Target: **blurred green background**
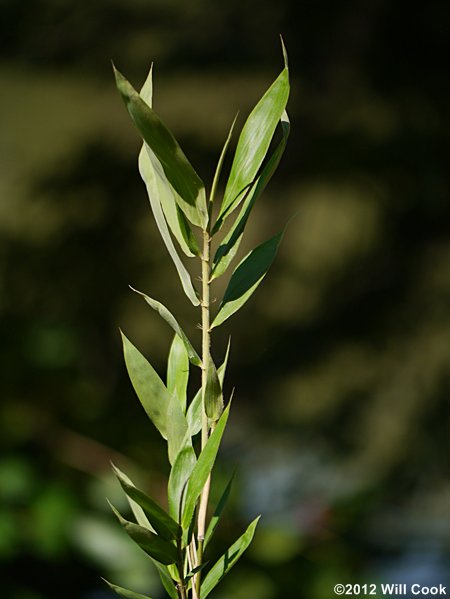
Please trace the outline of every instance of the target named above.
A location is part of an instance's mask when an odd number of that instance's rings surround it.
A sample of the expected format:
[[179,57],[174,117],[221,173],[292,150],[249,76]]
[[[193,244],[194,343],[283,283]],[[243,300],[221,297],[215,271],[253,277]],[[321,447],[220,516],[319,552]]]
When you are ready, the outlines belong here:
[[124,508],[122,496],[109,472],[111,458],[163,501],[168,467],[164,449],[133,394],[122,361],[119,325],[163,373],[171,336],[167,327],[126,288],[129,283],[166,303],[186,325],[187,332],[198,342],[197,317],[180,290],[174,269],[154,225],[136,165],[139,140],[114,87],[110,58],[138,87],[155,61],[155,108],[171,128],[202,177],[208,182],[234,114],[240,109],[240,123],[283,66],[278,36],[282,32],[291,58],[292,93],[289,108],[293,129],[283,163],[255,211],[243,250],[276,232],[296,212],[273,268],[253,299],[214,337],[219,360],[231,330],[232,350],[226,391],[237,385],[233,411],[212,493],[216,494],[236,467],[237,480],[215,553],[239,535],[252,516],[264,513],[255,543],[215,596],[219,599],[329,599],[336,583],[361,582],[449,583],[450,529],[449,439],[450,287],[449,135],[448,32],[448,4],[438,0],[416,5],[399,0],[305,0],[230,0],[226,2],[159,0],[2,0],[0,7],[0,289],[0,565],[1,595],[7,599],[112,599],[100,576],[160,599],[164,596],[146,559],[122,533],[107,507],[105,496]]

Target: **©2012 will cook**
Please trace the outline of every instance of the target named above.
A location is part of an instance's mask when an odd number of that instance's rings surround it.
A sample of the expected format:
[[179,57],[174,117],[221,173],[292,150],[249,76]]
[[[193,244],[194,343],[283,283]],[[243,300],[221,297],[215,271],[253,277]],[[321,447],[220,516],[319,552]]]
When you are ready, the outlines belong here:
[[[250,113],[240,133],[222,197],[217,196],[225,156],[230,146],[236,121],[232,125],[222,150],[209,192],[172,134],[153,109],[152,100],[153,83],[152,68],[140,92],[136,91],[126,78],[114,67],[116,84],[130,116],[143,141],[138,161],[140,174],[146,186],[151,208],[158,230],[178,273],[182,289],[190,302],[201,311],[201,349],[197,350],[175,317],[163,303],[136,289],[130,288],[164,319],[174,334],[168,358],[166,382],[162,380],[141,352],[122,334],[125,362],[132,385],[146,413],[167,444],[170,469],[167,490],[167,512],[114,465],[114,472],[129,501],[135,522],[128,521],[111,505],[113,511],[126,533],[150,558],[157,570],[164,588],[171,599],[205,599],[235,564],[252,541],[259,518],[255,519],[217,562],[208,562],[208,550],[230,492],[231,480],[208,521],[211,474],[230,412],[231,398],[225,401],[222,390],[230,348],[229,343],[217,368],[212,343],[213,330],[222,325],[248,301],[265,276],[275,257],[284,231],[279,232],[253,249],[233,268],[223,297],[213,312],[209,291],[216,279],[226,274],[237,253],[251,212],[276,169],[285,149],[290,127],[286,109],[290,89],[287,56],[283,43],[284,68]],[[187,398],[189,370],[201,369],[201,387],[193,398]],[[180,257],[180,253],[201,266],[201,285],[196,289],[191,273]],[[106,582],[118,595],[127,599],[152,599],[146,596]],[[210,251],[213,240],[216,251]],[[225,220],[227,233],[222,233]]]

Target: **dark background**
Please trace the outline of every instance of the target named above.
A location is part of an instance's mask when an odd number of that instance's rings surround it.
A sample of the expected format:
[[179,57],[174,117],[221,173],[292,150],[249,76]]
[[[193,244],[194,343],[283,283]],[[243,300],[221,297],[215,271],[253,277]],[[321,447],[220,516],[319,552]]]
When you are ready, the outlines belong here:
[[109,599],[100,575],[158,599],[163,597],[147,560],[123,535],[107,507],[105,495],[123,508],[123,499],[108,470],[111,457],[163,501],[168,468],[163,446],[135,399],[122,362],[119,325],[163,374],[171,336],[167,327],[126,288],[130,283],[169,305],[198,344],[197,315],[181,292],[176,273],[155,228],[135,163],[140,143],[113,84],[111,57],[138,88],[155,61],[155,105],[208,185],[229,126],[238,108],[241,121],[283,67],[278,35],[282,32],[289,52],[292,86],[289,110],[293,130],[282,165],[255,209],[244,250],[274,234],[295,213],[275,264],[253,299],[215,336],[215,357],[219,361],[231,331],[232,349],[226,392],[236,385],[233,412],[215,480],[218,489],[237,466],[236,486],[212,558],[260,512],[264,514],[254,544],[214,597],[232,599],[332,598],[334,584],[347,582],[449,584],[450,524],[449,486],[450,238],[448,195],[448,10],[445,1],[413,4],[397,0],[319,1],[97,0],[2,0],[0,7],[0,238],[0,446],[0,594],[7,599]]

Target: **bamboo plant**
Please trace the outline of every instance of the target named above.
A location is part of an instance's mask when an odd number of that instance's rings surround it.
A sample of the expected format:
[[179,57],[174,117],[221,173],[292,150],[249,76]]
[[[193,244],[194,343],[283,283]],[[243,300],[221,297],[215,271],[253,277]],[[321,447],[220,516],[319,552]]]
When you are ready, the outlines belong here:
[[[254,520],[216,563],[207,562],[205,557],[230,491],[229,483],[208,522],[211,474],[228,419],[231,400],[225,405],[222,389],[229,351],[228,347],[223,361],[217,369],[212,356],[211,334],[245,304],[262,281],[274,259],[282,236],[282,231],[254,248],[234,268],[222,299],[213,314],[209,289],[215,280],[226,273],[238,251],[251,210],[276,169],[285,148],[289,132],[289,121],[286,111],[289,89],[287,56],[283,45],[284,68],[250,113],[240,133],[221,202],[217,196],[224,158],[229,147],[236,119],[231,128],[221,153],[208,196],[204,185],[172,134],[152,108],[152,67],[141,91],[136,91],[125,77],[114,67],[117,88],[143,141],[139,157],[139,172],[146,186],[152,211],[160,234],[178,273],[183,290],[190,302],[201,311],[201,352],[197,351],[174,316],[165,305],[142,292],[132,289],[164,319],[174,333],[167,364],[167,378],[165,383],[140,351],[122,334],[125,363],[133,387],[146,413],[167,444],[170,473],[168,481],[168,512],[164,509],[113,465],[114,472],[129,501],[136,522],[127,521],[112,505],[112,510],[131,539],[146,552],[157,569],[163,585],[171,599],[205,599],[239,559],[252,540],[259,518]],[[196,289],[190,272],[180,258],[180,251],[188,258],[201,264],[201,289]],[[187,397],[189,370],[201,369],[201,387],[190,402]],[[128,599],[151,599],[138,593],[107,583],[119,595]],[[223,225],[229,218],[229,225],[223,235]],[[273,142],[274,135],[279,135],[278,143]]]

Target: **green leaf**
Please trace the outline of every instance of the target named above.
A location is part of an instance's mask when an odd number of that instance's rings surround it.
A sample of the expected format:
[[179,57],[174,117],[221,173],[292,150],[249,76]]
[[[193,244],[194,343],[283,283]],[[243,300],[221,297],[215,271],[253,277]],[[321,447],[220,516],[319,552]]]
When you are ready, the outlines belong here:
[[[146,528],[152,532],[155,532],[146,515],[144,511],[141,506],[128,496],[127,495],[127,499],[134,516],[138,524],[143,527]],[[130,486],[135,486],[133,482],[126,474],[122,472],[111,462],[111,465],[114,471],[118,471],[123,480]]]
[[158,177],[150,159],[146,157],[147,152],[146,147],[143,147],[139,155],[139,168],[141,176],[146,184],[150,203],[156,224],[168,251],[175,265],[185,293],[194,306],[199,305],[198,293],[193,286],[189,273],[180,258],[173,244],[162,207],[163,197],[166,192],[164,185]]
[[169,462],[173,465],[180,451],[185,447],[191,445],[191,438],[189,432],[187,420],[178,399],[175,395],[170,395],[167,412],[167,432],[168,450]]
[[[199,390],[189,405],[186,416],[187,416],[188,425],[191,437],[192,437],[199,433],[202,427],[202,399],[201,388]],[[221,387],[223,387],[223,383],[227,366],[231,343],[231,337],[229,339],[225,356],[224,361],[218,369],[218,376]]]
[[125,599],[151,599],[150,597],[134,592],[113,584],[109,582],[103,578],[104,581],[112,590]]
[[201,586],[200,598],[205,599],[220,581],[230,570],[235,564],[247,548],[251,542],[260,517],[258,517],[251,523],[245,532],[225,553],[217,562],[207,574]]
[[150,556],[162,564],[167,565],[175,563],[179,557],[175,545],[163,539],[157,535],[142,527],[123,518],[119,512],[110,504],[113,511],[123,528],[134,542],[144,551]]
[[246,191],[253,182],[265,157],[268,150],[277,125],[284,113],[289,95],[289,77],[287,64],[282,72],[266,92],[250,114],[242,130],[237,146],[218,219],[213,229],[214,233],[219,230],[224,220],[237,206],[242,200]]
[[150,364],[131,342],[127,338],[121,330],[125,361],[130,379],[137,395],[148,416],[164,438],[167,439],[167,412],[169,400],[169,395],[165,386],[156,372]]
[[158,504],[145,493],[129,482],[129,480],[116,466],[112,465],[115,474],[122,488],[128,497],[137,503],[146,513],[151,524],[158,535],[169,541],[175,540],[181,538],[182,531],[178,523],[173,520]]
[[210,328],[217,327],[243,306],[252,295],[263,279],[271,265],[276,255],[283,233],[283,231],[260,245],[249,253],[239,264],[234,271],[226,290],[218,312]]
[[144,293],[137,290],[130,286],[133,291],[143,297],[148,304],[162,317],[182,340],[185,346],[190,362],[197,366],[201,366],[201,360],[188,338],[170,311],[161,303],[151,298]]
[[249,189],[238,217],[218,248],[214,256],[211,280],[221,276],[226,270],[235,256],[240,245],[245,227],[252,209],[257,199],[261,195],[271,178],[277,168],[285,149],[290,130],[288,115],[285,111],[281,119],[282,133],[282,139],[272,154],[261,173]]
[[185,494],[186,486],[195,466],[197,460],[195,452],[191,446],[187,446],[178,453],[170,473],[168,485],[168,491],[169,513],[177,522],[181,522],[181,517],[183,501]]
[[172,599],[180,599],[177,592],[172,578],[169,572],[170,566],[165,566],[159,563],[152,558],[151,559],[157,570],[162,584],[164,588]]
[[190,221],[199,227],[206,228],[208,217],[204,184],[199,177],[186,157],[173,135],[153,110],[147,104],[122,74],[114,67],[117,87],[123,99],[131,117],[142,137],[155,154],[162,166],[168,180],[177,193],[181,203],[180,207]]
[[184,414],[186,410],[187,394],[187,388],[189,376],[189,359],[185,345],[183,341],[178,334],[175,334],[170,350],[168,359],[167,376],[167,388],[169,393],[177,398]]
[[[144,143],[141,153],[140,160],[140,170],[142,178],[146,184],[149,195],[151,194],[158,198],[161,204],[165,218],[170,229],[177,240],[183,252],[188,256],[199,255],[199,250],[197,242],[183,213],[177,204],[176,195],[175,191],[168,181],[160,162],[149,146]],[[140,92],[140,96],[149,107],[152,108],[153,82],[152,77],[153,65],[152,64],[147,78]],[[156,182],[156,189],[154,186]]]
[[209,364],[203,401],[206,415],[212,422],[216,422],[220,417],[223,412],[223,396],[220,382],[216,368],[211,356],[209,356]]
[[218,422],[200,455],[193,469],[187,485],[185,506],[183,510],[182,525],[184,536],[190,525],[194,512],[196,503],[199,497],[205,483],[213,467],[228,418],[230,408],[230,404],[228,404]]
[[[226,140],[221,152],[214,176],[210,194],[209,207],[211,212],[214,201],[216,192],[222,169],[224,160],[231,140],[235,124],[237,119],[237,114],[231,126]],[[211,217],[211,213],[209,216]]]
[[218,503],[214,513],[209,523],[208,528],[205,535],[204,548],[208,544],[214,533],[216,529],[222,513],[225,507],[229,497],[234,477],[234,472],[224,491]]

